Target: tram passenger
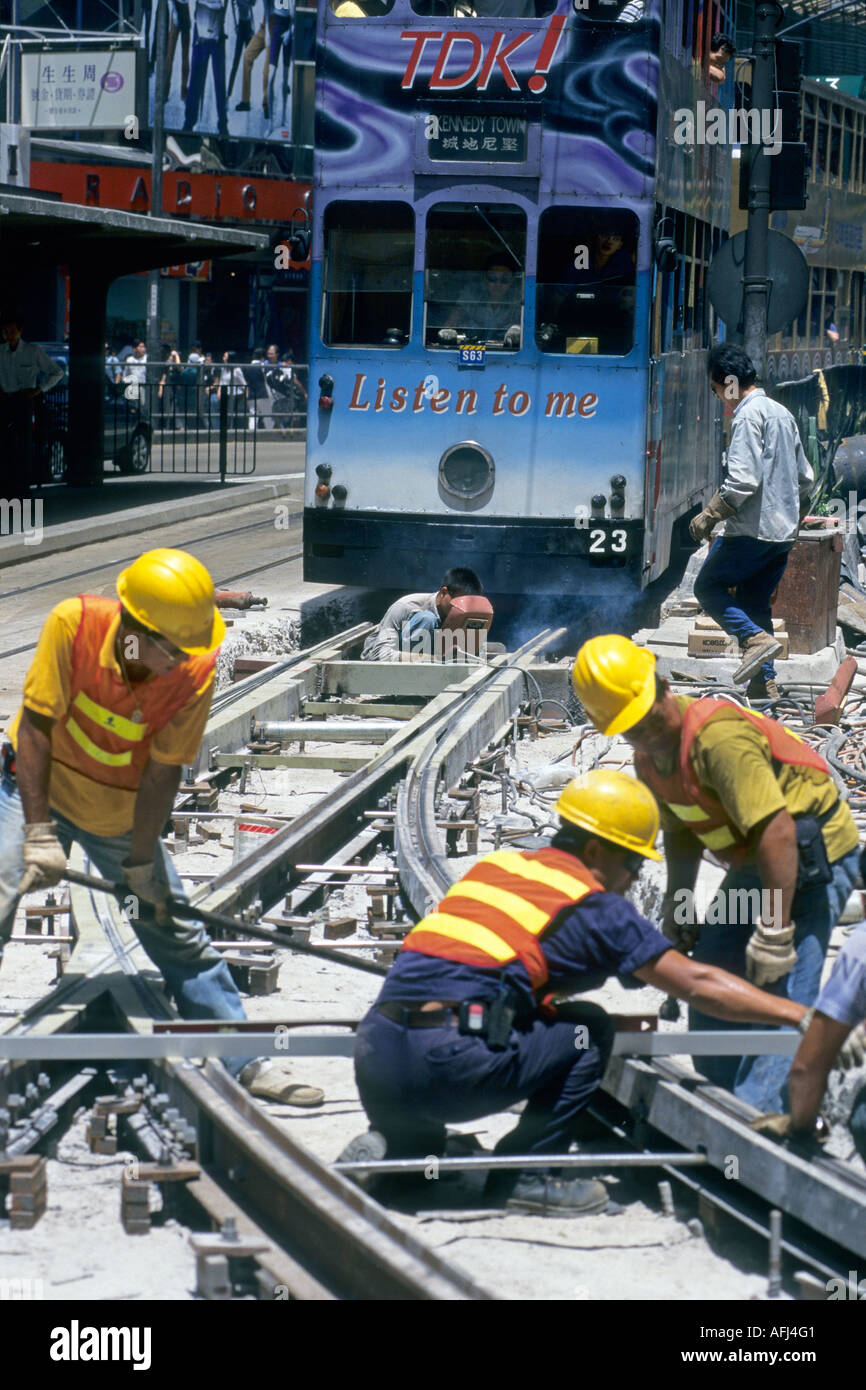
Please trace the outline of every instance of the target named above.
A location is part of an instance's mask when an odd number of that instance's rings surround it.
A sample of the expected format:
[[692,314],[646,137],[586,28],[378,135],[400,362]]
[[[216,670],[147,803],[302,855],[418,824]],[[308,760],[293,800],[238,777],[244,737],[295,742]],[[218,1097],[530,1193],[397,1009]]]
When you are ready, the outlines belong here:
[[539,341],[548,350],[622,355],[628,351],[632,345],[635,298],[635,261],[622,226],[615,221],[601,223],[590,213],[583,224],[574,223],[567,244],[566,257],[559,261],[565,247],[560,237],[560,250],[551,249],[551,278],[540,272],[538,295]]
[[[776,1140],[809,1138],[813,1133],[831,1070],[862,1069],[866,1063],[866,926],[853,932],[841,949],[830,977],[818,997],[809,1026],[794,1058],[789,1078],[790,1114],[765,1114],[753,1122],[753,1128]],[[862,1084],[855,1097],[848,1122],[858,1153],[866,1161],[866,1084]]]
[[[417,649],[424,637],[445,626],[456,631],[480,613],[492,620],[492,607],[486,599],[481,598],[482,588],[477,574],[471,568],[455,567],[446,572],[439,590],[432,594],[410,594],[394,602],[387,610],[377,628],[367,639],[360,658],[369,661],[385,661],[398,660],[401,651]],[[480,598],[479,604],[462,604],[455,607],[455,599]]]
[[469,283],[461,291],[443,327],[438,332],[439,344],[457,342],[457,331],[464,333],[469,341],[478,343],[501,342],[506,349],[519,350],[522,337],[521,321],[522,315],[521,280],[516,272],[520,269],[507,252],[500,250],[492,253],[485,262],[483,274],[474,274],[469,277]]
[[[605,735],[619,734],[634,748],[636,773],[660,801],[668,881],[662,907],[662,932],[679,950],[693,950],[695,962],[721,967],[808,1006],[815,1003],[830,934],[856,882],[858,833],[847,803],[841,799],[826,763],[814,750],[775,721],[724,699],[674,696],[666,681],[656,675],[654,654],[617,634],[591,638],[578,652],[573,671],[574,690],[595,727]],[[695,1057],[695,1065],[711,1080],[762,1111],[785,1111],[785,1089],[791,1061],[787,1056]],[[694,888],[704,850],[728,869],[701,926],[694,910]],[[698,1031],[713,1027],[698,1001],[691,1001],[690,1026]]]
[[[184,766],[195,762],[211,704],[217,655],[226,627],[214,601],[214,583],[202,563],[186,552],[162,548],[143,554],[117,577],[117,598],[82,595],[62,601],[49,614],[25,680],[23,702],[6,735],[0,782],[0,952],[9,938],[20,896],[57,885],[64,877],[71,844],[81,845],[98,875],[124,883],[140,909],[129,918],[144,949],[162,975],[183,1019],[244,1019],[244,1009],[228,966],[198,921],[175,922],[166,904],[170,896],[184,898],[182,883],[159,837],[171,813]],[[304,1107],[322,1104],[323,1092],[291,1081],[285,1065],[240,1057],[227,1059],[226,1066],[256,1097]]]
[[[471,1121],[528,1101],[516,1127],[495,1145],[496,1155],[561,1155],[578,1135],[579,1117],[601,1082],[611,1048],[613,1028],[606,1011],[594,1004],[551,1004],[553,999],[596,988],[610,975],[637,975],[642,981],[691,1000],[736,1027],[748,1022],[797,1026],[806,1008],[788,999],[772,997],[724,971],[688,960],[624,898],[646,859],[657,859],[658,808],[648,788],[622,771],[597,770],[567,785],[556,804],[561,826],[548,848],[499,852],[484,857],[407,936],[377,1000],[357,1030],[355,1076],[372,1131],[352,1141],[341,1157],[345,1161],[442,1153],[446,1123]],[[489,1175],[484,1195],[493,1204],[576,1217],[603,1209],[609,1196],[602,1182],[569,1177],[567,1168],[560,1177],[549,1170],[494,1170]]]

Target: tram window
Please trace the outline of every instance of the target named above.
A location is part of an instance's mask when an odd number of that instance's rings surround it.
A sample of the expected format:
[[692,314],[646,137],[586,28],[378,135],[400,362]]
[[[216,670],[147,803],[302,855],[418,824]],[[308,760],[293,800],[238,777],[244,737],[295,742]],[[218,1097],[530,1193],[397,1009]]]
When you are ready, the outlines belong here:
[[333,202],[326,208],[324,224],[325,238],[322,339],[329,346],[371,346],[397,349],[406,343],[411,333],[412,282],[414,238],[414,213],[408,204],[393,202],[346,202]]
[[462,342],[487,346],[490,350],[517,351],[523,343],[523,280],[526,240],[526,216],[521,210],[511,205],[444,203],[431,207],[427,219],[424,339],[427,347],[453,349]]
[[393,7],[394,0],[330,0],[330,7],[337,18],[368,18],[377,17],[389,13]]
[[594,353],[623,356],[631,350],[634,336],[635,269],[638,223],[633,212],[621,209],[558,207],[545,210],[539,221],[536,291],[536,343],[541,351],[555,353]]

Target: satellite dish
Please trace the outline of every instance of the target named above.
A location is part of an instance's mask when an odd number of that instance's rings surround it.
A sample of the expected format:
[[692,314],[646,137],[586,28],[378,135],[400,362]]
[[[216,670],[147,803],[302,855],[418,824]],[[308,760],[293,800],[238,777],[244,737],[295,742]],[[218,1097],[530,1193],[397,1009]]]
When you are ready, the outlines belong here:
[[[806,304],[809,285],[809,268],[802,250],[787,236],[772,230],[768,234],[768,275],[770,282],[767,317],[767,333],[772,334],[778,332],[798,316]],[[710,264],[707,280],[707,289],[712,305],[729,330],[729,337],[743,332],[744,271],[746,234],[744,230],[730,238],[722,245]]]

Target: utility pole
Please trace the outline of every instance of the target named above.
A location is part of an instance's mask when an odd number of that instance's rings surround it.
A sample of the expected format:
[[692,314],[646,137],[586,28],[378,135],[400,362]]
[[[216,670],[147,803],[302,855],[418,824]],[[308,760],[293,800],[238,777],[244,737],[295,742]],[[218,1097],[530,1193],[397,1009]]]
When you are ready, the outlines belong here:
[[[751,359],[760,377],[763,373],[766,353],[768,300],[770,284],[768,259],[771,169],[768,156],[762,144],[754,146],[751,162],[744,270],[744,349]],[[759,0],[756,10],[752,74],[751,109],[757,112],[760,120],[764,111],[773,113],[775,106],[775,35],[785,13],[777,0]]]
[[[150,215],[158,218],[162,213],[162,195],[164,140],[164,106],[167,83],[166,69],[168,20],[167,0],[157,0],[154,37],[156,57],[152,138],[151,186]],[[156,389],[160,373],[157,363],[162,356],[160,291],[161,287],[160,269],[151,269],[148,278],[147,329],[146,342],[148,363],[147,378],[149,387],[147,404],[152,426],[156,402]]]

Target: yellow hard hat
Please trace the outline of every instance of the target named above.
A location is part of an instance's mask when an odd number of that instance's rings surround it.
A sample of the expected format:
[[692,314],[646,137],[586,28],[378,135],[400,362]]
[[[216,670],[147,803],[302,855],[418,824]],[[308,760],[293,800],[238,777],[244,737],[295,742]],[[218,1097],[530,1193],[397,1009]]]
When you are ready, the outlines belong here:
[[598,768],[568,782],[554,807],[562,819],[617,845],[658,862],[663,856],[655,850],[654,843],[659,831],[659,812],[654,796],[647,786],[624,772]]
[[215,602],[214,584],[207,569],[190,554],[179,550],[160,548],[144,553],[118,576],[117,593],[125,609],[140,623],[165,637],[172,644],[190,655],[201,655],[214,651],[223,640],[227,628]]
[[655,701],[655,655],[647,648],[639,647],[627,638],[615,633],[589,639],[579,650],[572,671],[572,682],[574,691],[596,728],[605,735],[614,735],[630,729],[646,715]]

